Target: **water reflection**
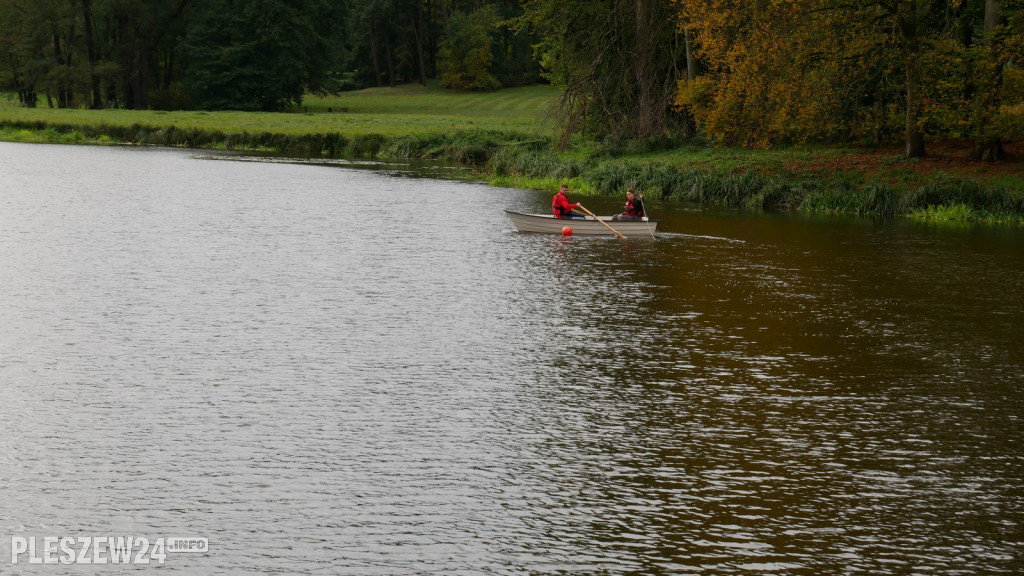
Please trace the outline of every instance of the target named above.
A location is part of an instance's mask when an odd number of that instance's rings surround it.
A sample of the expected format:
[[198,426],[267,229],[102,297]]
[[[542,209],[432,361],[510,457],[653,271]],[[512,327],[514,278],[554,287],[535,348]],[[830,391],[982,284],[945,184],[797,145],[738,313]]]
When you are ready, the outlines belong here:
[[[404,574],[637,573],[1012,573],[1019,569],[1024,499],[1021,412],[1023,244],[1019,231],[986,228],[951,230],[890,222],[762,216],[655,205],[664,232],[654,241],[516,234],[501,209],[542,211],[550,195],[320,166],[202,161],[183,151],[47,147],[1,144],[3,201],[0,228],[0,526],[12,534],[195,534],[211,538],[210,554],[171,557],[164,569],[186,573]],[[619,199],[593,199],[587,207],[605,213],[619,208]],[[27,574],[53,567],[17,566]]]
[[457,164],[434,160],[396,159],[358,158],[357,159],[301,156],[283,156],[272,153],[225,151],[199,151],[192,156],[197,159],[210,160],[220,160],[234,162],[249,162],[265,164],[285,164],[332,167],[347,169],[367,170],[394,175],[419,178],[459,178],[470,172],[470,168]]

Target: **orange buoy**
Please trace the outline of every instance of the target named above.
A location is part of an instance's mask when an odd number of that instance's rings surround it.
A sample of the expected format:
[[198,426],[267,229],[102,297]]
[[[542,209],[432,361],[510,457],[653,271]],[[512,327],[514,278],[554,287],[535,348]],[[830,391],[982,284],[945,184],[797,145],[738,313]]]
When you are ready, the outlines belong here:
[[573,232],[572,228],[570,226],[566,226],[562,228],[561,232],[563,236],[570,236],[574,233]]

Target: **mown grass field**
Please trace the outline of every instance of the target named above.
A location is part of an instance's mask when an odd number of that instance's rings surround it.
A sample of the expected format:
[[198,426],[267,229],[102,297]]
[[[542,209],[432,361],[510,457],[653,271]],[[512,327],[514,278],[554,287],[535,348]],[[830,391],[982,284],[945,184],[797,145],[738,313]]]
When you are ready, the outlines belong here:
[[395,136],[413,133],[446,133],[469,130],[511,131],[522,132],[545,138],[552,134],[552,125],[545,115],[558,95],[557,89],[547,86],[533,86],[488,93],[452,93],[433,83],[425,87],[416,84],[390,88],[376,88],[330,96],[308,96],[301,106],[284,113],[126,110],[50,109],[43,104],[36,108],[23,108],[11,94],[0,96],[0,122],[41,122],[52,125],[93,127],[136,124],[157,127],[174,126],[178,128],[231,133],[254,133],[267,132],[291,135],[318,133],[339,133],[351,137],[369,134]]
[[461,93],[445,90],[435,82],[425,87],[417,84],[307,97],[302,105],[281,113],[57,109],[20,107],[12,96],[0,94],[0,140],[16,141],[113,144],[126,143],[192,147],[259,150],[312,157],[366,156],[443,159],[473,166],[478,176],[498,185],[550,190],[567,181],[576,193],[622,194],[629,185],[645,192],[651,198],[774,209],[892,215],[1024,223],[1024,151],[1020,143],[1008,142],[1009,162],[985,163],[969,161],[970,142],[929,143],[929,157],[910,160],[903,158],[900,147],[806,146],[761,150],[716,147],[685,140],[618,145],[575,139],[573,147],[561,151],[554,146],[556,129],[551,112],[560,95],[556,87],[534,86],[479,93]]
[[446,117],[483,123],[484,127],[498,129],[536,129],[547,134],[551,131],[550,121],[544,118],[559,96],[559,91],[554,87],[543,85],[506,89],[493,92],[453,92],[442,88],[435,82],[431,82],[425,87],[415,83],[391,88],[374,88],[328,96],[308,96],[302,105],[311,113],[346,110],[348,114],[357,114],[386,116],[409,115],[419,117]]

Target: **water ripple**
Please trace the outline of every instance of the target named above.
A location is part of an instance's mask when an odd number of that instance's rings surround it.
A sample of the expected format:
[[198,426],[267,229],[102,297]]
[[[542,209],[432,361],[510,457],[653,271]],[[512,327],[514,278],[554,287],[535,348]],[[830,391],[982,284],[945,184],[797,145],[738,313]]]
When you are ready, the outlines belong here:
[[[192,535],[210,537],[210,554],[171,556],[164,569],[176,573],[403,574],[634,573],[638,574],[1019,573],[1024,519],[1021,310],[1009,299],[1024,278],[1019,238],[989,238],[966,246],[947,232],[887,225],[664,211],[657,242],[515,234],[500,208],[538,210],[548,199],[529,193],[323,166],[203,161],[181,151],[0,145],[4,166],[0,240],[0,521],[8,535]],[[45,568],[18,564],[13,573],[52,573]]]

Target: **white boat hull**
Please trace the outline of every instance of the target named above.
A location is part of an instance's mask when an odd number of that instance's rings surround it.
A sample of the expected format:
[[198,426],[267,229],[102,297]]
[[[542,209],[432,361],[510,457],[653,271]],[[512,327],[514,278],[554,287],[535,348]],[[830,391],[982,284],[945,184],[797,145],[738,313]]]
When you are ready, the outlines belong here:
[[[507,214],[520,233],[549,233],[561,234],[564,227],[569,226],[572,230],[574,235],[615,235],[606,225],[590,217],[585,218],[562,219],[549,215],[520,213],[506,210]],[[624,236],[649,237],[653,235],[657,226],[657,220],[639,221],[623,221],[613,222],[609,216],[598,217]]]

